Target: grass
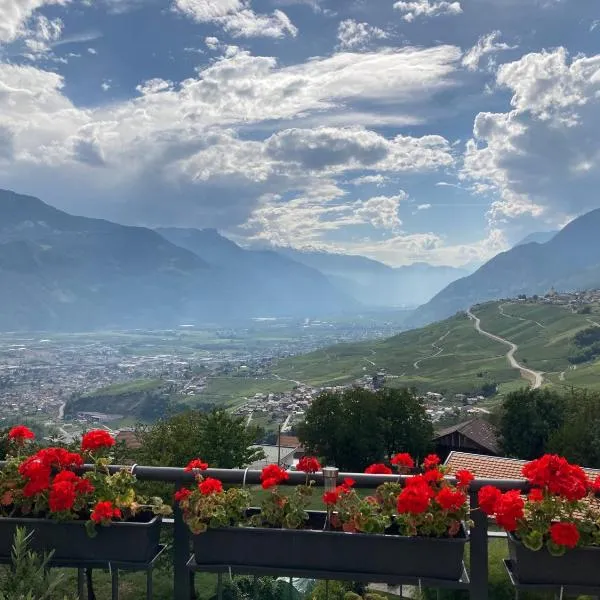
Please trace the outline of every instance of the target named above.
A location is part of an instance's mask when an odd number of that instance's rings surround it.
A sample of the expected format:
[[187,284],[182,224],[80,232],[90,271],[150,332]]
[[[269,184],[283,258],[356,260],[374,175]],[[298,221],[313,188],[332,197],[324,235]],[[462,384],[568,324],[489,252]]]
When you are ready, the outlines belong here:
[[84,395],[81,397],[88,398],[103,396],[117,396],[126,394],[142,392],[157,389],[163,386],[164,382],[159,379],[141,379],[123,383],[119,383],[104,387]]
[[274,377],[257,378],[249,377],[233,377],[221,376],[209,378],[207,386],[201,395],[196,397],[203,402],[211,402],[216,405],[232,407],[238,406],[244,402],[246,398],[250,398],[259,393],[274,393],[287,391],[292,389],[295,384],[290,381],[280,380]]

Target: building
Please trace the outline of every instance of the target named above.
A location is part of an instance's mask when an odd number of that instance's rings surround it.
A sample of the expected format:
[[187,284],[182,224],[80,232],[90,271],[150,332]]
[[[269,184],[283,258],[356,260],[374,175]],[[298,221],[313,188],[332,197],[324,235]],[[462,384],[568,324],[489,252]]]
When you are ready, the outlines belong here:
[[435,445],[436,453],[444,460],[452,451],[460,451],[485,455],[497,455],[500,453],[499,442],[499,433],[495,426],[482,418],[477,417],[464,422],[441,430],[437,432],[433,439]]

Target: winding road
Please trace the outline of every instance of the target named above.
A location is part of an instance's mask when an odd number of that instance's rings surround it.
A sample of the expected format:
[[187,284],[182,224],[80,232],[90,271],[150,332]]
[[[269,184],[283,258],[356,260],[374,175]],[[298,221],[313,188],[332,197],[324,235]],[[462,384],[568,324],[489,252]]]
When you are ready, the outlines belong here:
[[418,360],[413,363],[413,367],[417,370],[419,369],[419,364],[424,361],[438,356],[444,351],[443,347],[437,345],[437,343],[442,341],[450,334],[450,330],[447,332],[437,340],[431,344],[432,348],[436,350],[434,354],[424,357]]
[[537,389],[541,387],[543,383],[543,373],[532,370],[522,365],[515,359],[514,354],[518,351],[518,346],[512,342],[501,337],[486,331],[481,328],[480,319],[471,312],[471,309],[467,309],[467,314],[470,320],[474,321],[474,325],[477,332],[491,339],[499,342],[510,347],[506,355],[506,357],[511,367],[520,371],[522,377],[530,381],[533,389]]

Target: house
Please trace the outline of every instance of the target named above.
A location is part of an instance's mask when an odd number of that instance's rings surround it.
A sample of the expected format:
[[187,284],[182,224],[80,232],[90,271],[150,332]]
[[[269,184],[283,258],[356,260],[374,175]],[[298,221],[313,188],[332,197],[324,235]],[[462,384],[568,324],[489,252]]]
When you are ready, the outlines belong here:
[[499,444],[499,434],[495,426],[494,426],[483,418],[477,417],[464,422],[441,430],[437,432],[433,439],[437,454],[444,460],[452,451],[460,451],[486,455],[497,455],[500,453]]
[[115,437],[116,443],[123,442],[128,449],[138,449],[141,447],[141,443],[137,437],[135,431],[130,428],[126,428],[119,430]]
[[284,448],[294,448],[293,458],[298,459],[305,455],[305,451],[298,437],[289,435],[280,434],[279,439],[278,445]]

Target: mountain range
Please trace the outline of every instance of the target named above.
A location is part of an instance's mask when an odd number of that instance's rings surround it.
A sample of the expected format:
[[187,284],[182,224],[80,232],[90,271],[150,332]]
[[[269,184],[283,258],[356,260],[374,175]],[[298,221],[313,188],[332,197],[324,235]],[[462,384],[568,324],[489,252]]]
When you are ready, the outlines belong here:
[[545,294],[552,288],[561,291],[571,291],[600,288],[600,209],[596,209],[572,221],[557,233],[537,234],[536,239],[548,239],[542,243],[535,241],[518,245],[494,257],[469,276],[454,281],[414,312],[409,319],[410,326],[419,326],[446,318],[475,304],[492,300],[515,297],[520,294]]

